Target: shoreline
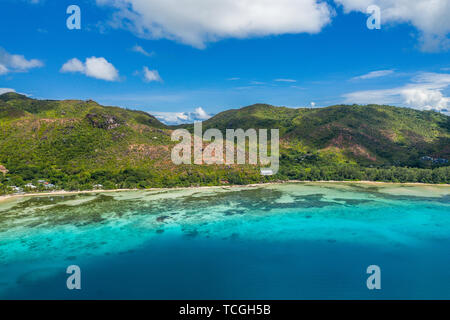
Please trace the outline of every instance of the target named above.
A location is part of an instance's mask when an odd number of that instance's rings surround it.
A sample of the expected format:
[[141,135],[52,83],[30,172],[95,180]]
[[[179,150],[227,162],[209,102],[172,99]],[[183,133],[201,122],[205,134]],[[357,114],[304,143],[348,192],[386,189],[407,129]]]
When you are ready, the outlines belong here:
[[164,188],[133,189],[116,189],[106,190],[100,189],[96,190],[70,191],[60,190],[49,192],[43,192],[29,193],[5,195],[0,196],[0,203],[8,200],[25,197],[53,196],[74,195],[80,194],[103,193],[139,191],[150,191],[173,190],[203,189],[217,188],[256,187],[260,186],[281,184],[296,183],[333,183],[337,184],[342,183],[357,183],[369,185],[371,184],[378,185],[391,185],[414,186],[437,186],[450,187],[450,184],[434,184],[428,183],[408,182],[404,183],[398,182],[365,181],[336,181],[332,180],[322,181],[312,181],[291,180],[287,181],[262,183],[242,185],[228,185],[206,186],[200,186]]

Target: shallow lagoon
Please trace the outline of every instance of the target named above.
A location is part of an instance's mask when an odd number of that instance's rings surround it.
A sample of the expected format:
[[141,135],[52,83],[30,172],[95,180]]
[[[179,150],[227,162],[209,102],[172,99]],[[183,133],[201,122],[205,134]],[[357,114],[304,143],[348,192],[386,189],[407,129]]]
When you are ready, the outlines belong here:
[[[291,183],[265,186],[140,191],[56,196],[25,197],[0,203],[0,299],[62,298],[103,299],[109,298],[132,299],[384,299],[450,299],[450,187],[351,183]],[[371,264],[380,265],[382,274],[382,290],[371,291],[366,288],[366,268]],[[82,272],[82,289],[70,291],[66,287],[66,267],[73,264],[79,265]]]

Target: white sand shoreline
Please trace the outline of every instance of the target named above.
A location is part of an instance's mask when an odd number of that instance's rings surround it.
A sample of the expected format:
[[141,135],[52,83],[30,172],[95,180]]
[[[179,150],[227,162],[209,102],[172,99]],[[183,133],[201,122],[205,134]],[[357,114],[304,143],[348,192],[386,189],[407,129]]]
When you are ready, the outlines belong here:
[[327,183],[336,184],[345,183],[373,185],[410,186],[425,186],[446,187],[450,187],[450,184],[409,183],[384,182],[374,181],[335,181],[331,180],[325,181],[312,181],[290,180],[288,181],[261,183],[242,185],[228,185],[206,186],[200,186],[165,188],[132,189],[114,189],[108,190],[98,189],[94,190],[72,191],[59,190],[50,192],[42,192],[4,195],[0,196],[0,202],[3,202],[7,200],[25,197],[53,196],[82,194],[101,193],[127,192],[134,191],[162,191],[179,190],[200,189],[223,188],[236,188],[255,187],[269,185],[275,185],[293,183]]

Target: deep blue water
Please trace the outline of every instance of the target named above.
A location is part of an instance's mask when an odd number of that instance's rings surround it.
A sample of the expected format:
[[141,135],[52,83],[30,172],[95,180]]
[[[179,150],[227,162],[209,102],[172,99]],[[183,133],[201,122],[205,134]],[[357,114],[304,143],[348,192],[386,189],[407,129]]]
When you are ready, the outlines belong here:
[[[0,299],[303,299],[450,299],[450,187],[307,183],[247,188],[128,192],[90,195],[58,196],[20,199],[0,204]],[[65,269],[70,265],[78,265],[81,269],[81,290],[67,290]],[[377,264],[381,269],[381,290],[368,290],[366,286],[366,267]]]

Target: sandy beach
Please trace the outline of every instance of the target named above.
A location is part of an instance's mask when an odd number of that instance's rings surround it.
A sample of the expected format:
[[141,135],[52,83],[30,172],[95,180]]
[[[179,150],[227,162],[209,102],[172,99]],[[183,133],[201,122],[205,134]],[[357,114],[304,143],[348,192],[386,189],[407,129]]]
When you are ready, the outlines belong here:
[[450,184],[438,184],[416,183],[398,183],[390,182],[368,181],[311,181],[289,180],[291,181],[286,181],[263,183],[240,185],[228,185],[206,186],[177,187],[171,188],[159,188],[137,189],[112,189],[108,190],[98,189],[94,190],[72,191],[59,190],[50,192],[41,192],[4,195],[0,196],[0,202],[25,197],[54,196],[99,193],[113,193],[118,192],[141,191],[156,191],[177,190],[200,189],[223,188],[238,188],[253,187],[269,185],[274,185],[292,183],[325,183],[336,184],[340,183],[353,184],[378,185],[395,186],[425,186],[446,187],[450,187]]

